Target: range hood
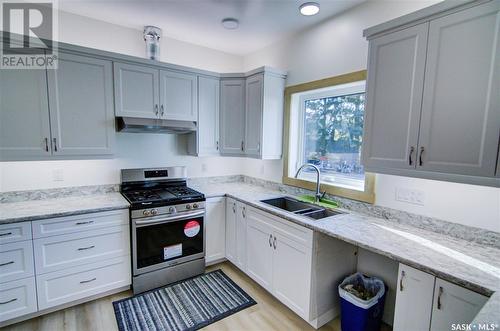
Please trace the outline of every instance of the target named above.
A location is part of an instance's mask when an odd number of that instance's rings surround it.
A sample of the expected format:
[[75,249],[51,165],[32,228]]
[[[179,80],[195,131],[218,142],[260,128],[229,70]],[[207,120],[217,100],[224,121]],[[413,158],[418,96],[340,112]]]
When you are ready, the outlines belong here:
[[117,130],[122,132],[145,133],[179,134],[189,133],[196,131],[196,122],[188,121],[169,120],[157,119],[151,119],[127,117],[116,117],[117,126]]

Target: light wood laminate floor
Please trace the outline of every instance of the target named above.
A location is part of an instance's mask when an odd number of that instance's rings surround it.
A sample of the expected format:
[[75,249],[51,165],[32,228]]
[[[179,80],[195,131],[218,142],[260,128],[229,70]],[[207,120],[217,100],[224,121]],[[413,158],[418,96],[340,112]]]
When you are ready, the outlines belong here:
[[[210,325],[201,330],[208,330],[227,331],[231,330],[270,331],[315,330],[313,328],[247,276],[230,263],[227,262],[207,267],[207,271],[221,269],[256,301],[257,305],[250,307]],[[6,327],[1,331],[85,331],[116,331],[117,327],[113,309],[112,302],[133,295],[130,290],[48,314]],[[322,331],[340,331],[340,320],[336,319],[321,328]],[[389,327],[383,325],[382,331],[390,331]]]

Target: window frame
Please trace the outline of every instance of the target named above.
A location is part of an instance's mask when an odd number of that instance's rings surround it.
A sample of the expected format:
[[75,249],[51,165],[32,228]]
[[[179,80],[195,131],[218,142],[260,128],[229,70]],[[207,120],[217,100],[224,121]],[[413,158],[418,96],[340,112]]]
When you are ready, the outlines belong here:
[[[292,98],[294,94],[322,89],[331,88],[337,85],[340,85],[365,81],[367,76],[366,70],[363,70],[350,73],[319,80],[287,87],[286,86],[285,93],[284,136],[283,165],[283,176],[282,180],[284,184],[314,191],[317,185],[313,182],[294,177],[295,174],[289,174],[290,137],[290,133]],[[370,203],[374,203],[375,199],[375,174],[365,172],[365,176],[364,191],[356,190],[324,183],[321,183],[320,187],[321,191],[334,195],[351,199]],[[299,96],[299,100],[302,100],[304,96]],[[317,94],[321,93],[319,90]],[[303,132],[303,128],[300,130]]]

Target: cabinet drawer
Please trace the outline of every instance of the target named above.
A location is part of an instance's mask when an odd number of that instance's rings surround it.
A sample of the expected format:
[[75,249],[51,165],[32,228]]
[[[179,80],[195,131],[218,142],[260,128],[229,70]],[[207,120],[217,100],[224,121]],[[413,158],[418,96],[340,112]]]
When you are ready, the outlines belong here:
[[59,235],[95,229],[112,226],[129,224],[129,213],[128,209],[117,210],[64,217],[53,218],[36,221],[33,222],[33,238],[41,238],[55,235]]
[[3,244],[0,247],[0,283],[30,277],[34,275],[34,270],[33,251],[32,240],[26,241]]
[[260,215],[259,218],[267,223],[277,230],[284,236],[294,241],[307,247],[312,247],[313,235],[313,231],[307,228],[268,213],[252,207],[247,207],[250,213],[256,213]]
[[32,238],[31,226],[31,222],[20,222],[14,223],[4,224],[0,225],[0,244],[27,240],[31,240]]
[[73,268],[45,274],[37,277],[38,306],[40,310],[45,309],[101,293],[131,284],[131,276],[130,255],[112,259]]
[[0,284],[0,322],[2,322],[17,317],[37,311],[37,307],[35,287],[35,277],[31,277],[2,284]]
[[34,240],[36,274],[40,274],[77,266],[102,260],[130,254],[129,225],[118,226],[70,234],[37,239]]

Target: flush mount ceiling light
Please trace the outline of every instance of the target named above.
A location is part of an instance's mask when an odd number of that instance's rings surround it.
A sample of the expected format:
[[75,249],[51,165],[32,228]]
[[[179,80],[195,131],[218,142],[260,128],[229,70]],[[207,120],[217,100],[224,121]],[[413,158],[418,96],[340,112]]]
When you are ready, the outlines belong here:
[[239,21],[237,19],[233,18],[224,18],[221,22],[224,28],[231,30],[237,29],[239,25]]
[[319,13],[320,8],[318,3],[314,2],[305,2],[307,3],[303,3],[299,8],[301,14],[305,16],[310,16],[315,15],[318,13]]

